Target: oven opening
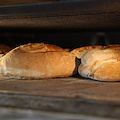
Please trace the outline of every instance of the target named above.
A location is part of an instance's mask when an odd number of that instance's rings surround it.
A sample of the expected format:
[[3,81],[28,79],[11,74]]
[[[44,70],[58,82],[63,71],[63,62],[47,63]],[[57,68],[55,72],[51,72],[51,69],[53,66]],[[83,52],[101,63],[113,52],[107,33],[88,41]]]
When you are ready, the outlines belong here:
[[[119,119],[120,117],[120,51],[120,0],[22,0],[18,1],[14,0],[1,0],[0,5],[0,45],[7,45],[13,52],[7,52],[2,49],[0,55],[0,118],[7,120],[9,116],[12,119],[42,119],[47,120],[64,119],[83,120],[81,119],[89,120],[87,119],[106,120]],[[29,43],[42,43],[56,45],[58,46],[59,52],[57,52],[57,58],[55,52],[44,52],[44,49],[40,54],[36,48],[31,50],[31,46],[37,45],[37,48],[42,48],[37,44],[28,45],[27,48],[19,49],[21,45],[26,45]],[[77,48],[81,48],[84,47],[82,56],[79,49],[75,54],[68,52]],[[60,77],[50,78],[51,73],[57,74],[60,73]],[[66,72],[71,72],[68,76],[63,76]],[[99,49],[94,49],[96,45]],[[48,78],[41,78],[39,78],[44,76]],[[63,54],[64,59],[61,58]],[[86,52],[89,48],[90,51]],[[25,51],[29,50],[29,52]],[[66,70],[66,66],[68,66]],[[50,72],[54,69],[54,71]]]

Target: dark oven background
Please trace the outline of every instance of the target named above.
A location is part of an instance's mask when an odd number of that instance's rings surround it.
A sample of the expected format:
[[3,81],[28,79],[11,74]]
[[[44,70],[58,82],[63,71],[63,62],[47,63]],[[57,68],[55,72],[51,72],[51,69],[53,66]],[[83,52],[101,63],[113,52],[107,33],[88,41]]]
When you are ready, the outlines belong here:
[[14,47],[18,46],[22,44],[37,42],[42,42],[46,43],[59,45],[60,47],[73,49],[77,47],[89,45],[101,45],[116,44],[120,44],[120,0],[24,0],[20,1],[12,0],[9,2],[6,0],[6,2],[2,0],[0,4],[0,43],[6,44],[12,47]]
[[28,29],[20,29],[22,28],[14,29],[8,28],[6,29],[2,29],[0,33],[0,43],[8,45],[14,48],[15,47],[23,44],[39,42],[43,42],[49,44],[54,44],[59,46],[63,48],[68,48],[73,49],[77,47],[85,46],[90,45],[101,45],[116,44],[120,44],[120,32],[118,31],[91,31],[67,30],[50,30]]

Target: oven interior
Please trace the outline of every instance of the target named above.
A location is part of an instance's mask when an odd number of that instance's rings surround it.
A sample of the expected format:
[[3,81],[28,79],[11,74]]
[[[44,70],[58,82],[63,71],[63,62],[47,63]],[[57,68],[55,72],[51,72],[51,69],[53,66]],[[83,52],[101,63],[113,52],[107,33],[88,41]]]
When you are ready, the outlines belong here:
[[59,46],[63,48],[68,48],[72,50],[73,49],[84,46],[95,45],[103,45],[116,44],[120,44],[120,32],[118,31],[90,31],[72,30],[52,30],[44,29],[46,30],[32,29],[22,29],[20,28],[16,29],[11,28],[13,29],[7,28],[9,29],[5,29],[0,32],[0,42],[1,44],[5,44],[11,47],[12,48],[17,47],[17,46],[29,43],[40,43],[42,42],[48,44],[54,44]]
[[[14,48],[20,45],[31,43],[41,43],[52,44],[57,45],[63,48],[68,48],[72,50],[79,47],[93,45],[99,45],[120,44],[120,9],[119,11],[120,1],[118,0],[49,0],[44,0],[47,2],[43,4],[35,4],[39,1],[35,0],[33,5],[30,0],[26,2],[30,4],[18,5],[18,1],[12,0],[10,5],[3,1],[1,2],[0,13],[0,44],[5,44],[13,48]],[[7,115],[11,114],[10,109],[12,110],[12,113],[17,113],[15,108],[19,108],[22,111],[26,110],[30,110],[30,114],[24,113],[24,115],[19,113],[14,117],[22,118],[26,115],[37,118],[37,117],[42,118],[45,116],[39,111],[44,111],[45,115],[49,111],[53,113],[51,119],[57,117],[56,113],[61,113],[59,114],[65,115],[65,113],[68,113],[67,117],[72,114],[77,120],[76,115],[86,115],[82,118],[88,120],[88,118],[95,119],[95,116],[99,116],[104,120],[107,118],[120,118],[120,97],[119,93],[120,89],[120,82],[102,82],[89,79],[85,79],[77,76],[74,76],[66,78],[59,78],[42,80],[21,80],[10,78],[0,76],[0,107],[2,117],[6,119],[6,114],[2,114],[7,109]],[[36,110],[38,110],[40,115],[36,116]],[[21,2],[25,4],[25,0]],[[44,119],[48,118],[46,115]],[[43,2],[43,0],[40,1]]]
[[6,44],[12,46],[10,47],[15,47],[20,45],[23,44],[35,42],[41,42],[59,45],[60,47],[73,49],[78,47],[90,45],[96,45],[119,44],[120,34],[120,22],[119,14],[120,16],[119,9],[120,1],[118,0],[77,0],[37,0],[33,1],[33,0],[18,1],[12,0],[11,2],[7,1],[1,1],[0,6],[0,43]]

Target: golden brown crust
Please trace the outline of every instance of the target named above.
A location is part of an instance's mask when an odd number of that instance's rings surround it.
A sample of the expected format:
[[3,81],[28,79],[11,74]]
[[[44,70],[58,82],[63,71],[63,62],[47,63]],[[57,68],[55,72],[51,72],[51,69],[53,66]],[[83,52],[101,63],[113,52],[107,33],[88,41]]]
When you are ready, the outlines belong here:
[[112,45],[108,45],[107,48],[116,49],[116,50],[120,50],[120,45],[118,44],[110,44]]
[[30,53],[35,52],[42,52],[55,51],[63,51],[65,50],[60,47],[55,45],[40,43],[30,43],[28,44],[22,45],[14,49],[16,51],[28,52],[32,52]]
[[0,44],[0,54],[5,54],[11,50],[11,49],[8,45]]
[[8,45],[0,44],[0,59],[2,57],[10,51],[11,49]]
[[90,50],[97,48],[104,49],[106,48],[106,46],[102,46],[98,45],[96,46],[86,46],[78,48],[75,49],[70,52],[74,54],[75,54],[78,59],[82,59],[81,58],[84,54]]
[[94,74],[93,73],[94,77],[93,75],[92,78],[103,81],[120,81],[120,69],[119,71],[120,67],[120,61],[117,60],[112,62],[107,62],[103,64],[100,68],[96,70]]
[[94,49],[91,50],[87,52],[87,53],[82,56],[81,60],[81,64],[78,69],[79,74],[84,77],[88,78],[97,79],[95,80],[110,81],[120,81],[120,68],[119,70],[120,66],[120,50],[115,48],[115,46],[109,47],[108,47],[104,49],[102,49],[102,50],[98,48]]
[[21,46],[20,46],[10,51],[10,52],[0,59],[0,74],[6,76],[13,77],[21,79],[34,79],[49,78],[62,77],[72,76],[76,68],[76,61],[75,55],[69,52],[64,51],[63,49],[57,46],[51,45],[42,44],[38,43],[35,44],[31,43],[33,44],[29,44]]
[[86,46],[77,48],[71,51],[71,53],[75,54],[78,59],[82,59],[81,58],[84,54],[90,50],[97,48],[101,49],[101,50],[109,48],[112,49],[120,50],[120,45],[118,44],[110,44],[112,45],[104,46],[99,45],[93,46]]

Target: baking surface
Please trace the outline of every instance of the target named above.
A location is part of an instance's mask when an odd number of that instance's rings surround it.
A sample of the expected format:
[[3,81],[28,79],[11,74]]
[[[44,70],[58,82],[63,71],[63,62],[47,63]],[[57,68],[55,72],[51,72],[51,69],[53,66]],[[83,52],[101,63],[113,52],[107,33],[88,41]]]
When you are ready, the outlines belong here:
[[76,77],[60,78],[53,79],[29,80],[21,80],[5,77],[0,77],[0,106],[5,107],[14,107],[21,108],[34,109],[48,111],[62,112],[69,113],[73,113],[98,116],[116,118],[120,118],[120,82],[103,82],[80,78]]
[[80,98],[91,99],[102,100],[115,101],[119,101],[120,103],[120,82],[104,82],[96,81],[88,79],[78,78],[73,77],[65,78],[48,79],[34,80],[22,80],[14,79],[6,77],[0,77],[0,93],[5,93],[22,94],[31,95],[54,96],[60,97],[77,98],[75,97]]

